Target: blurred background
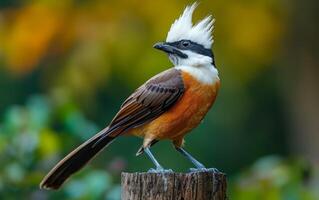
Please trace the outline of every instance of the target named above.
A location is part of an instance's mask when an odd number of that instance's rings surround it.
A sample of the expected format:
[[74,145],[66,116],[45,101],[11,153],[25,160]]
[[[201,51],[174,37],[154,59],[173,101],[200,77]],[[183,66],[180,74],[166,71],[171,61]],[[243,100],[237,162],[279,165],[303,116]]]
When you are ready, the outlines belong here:
[[[38,189],[38,184],[46,173],[63,157],[74,148],[107,125],[125,98],[148,78],[172,66],[166,55],[151,48],[154,43],[165,39],[171,24],[192,1],[180,0],[145,1],[67,0],[61,1],[47,0],[0,0],[0,199],[33,199],[37,200],[56,199],[102,199],[115,200],[120,199],[120,172],[147,171],[153,165],[145,156],[135,157],[135,153],[142,141],[132,137],[120,138],[83,170],[66,183],[60,191],[42,191]],[[257,199],[278,200],[319,200],[319,127],[318,8],[318,0],[226,0],[202,0],[193,18],[197,20],[211,13],[216,18],[213,49],[222,84],[216,103],[202,124],[186,137],[186,148],[197,158],[209,167],[216,167],[228,175],[228,195],[230,199],[249,200]],[[154,146],[153,151],[163,166],[179,171],[187,171],[191,164],[173,149],[169,142],[164,141]]]

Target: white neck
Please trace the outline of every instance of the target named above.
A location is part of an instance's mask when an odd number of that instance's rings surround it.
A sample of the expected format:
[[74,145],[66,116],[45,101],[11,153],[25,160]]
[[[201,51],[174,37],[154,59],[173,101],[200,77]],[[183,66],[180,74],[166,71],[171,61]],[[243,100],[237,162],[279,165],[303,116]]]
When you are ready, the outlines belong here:
[[212,64],[207,64],[205,65],[199,65],[195,66],[185,65],[179,65],[175,66],[176,68],[188,73],[198,80],[200,82],[203,84],[207,84],[210,85],[215,84],[218,80],[219,82],[218,71]]

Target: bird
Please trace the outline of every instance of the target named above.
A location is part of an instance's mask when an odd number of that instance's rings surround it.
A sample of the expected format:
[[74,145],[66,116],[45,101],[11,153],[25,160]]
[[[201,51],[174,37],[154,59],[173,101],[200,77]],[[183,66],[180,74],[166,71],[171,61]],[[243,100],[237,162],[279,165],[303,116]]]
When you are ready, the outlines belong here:
[[151,78],[132,93],[123,103],[118,112],[109,124],[102,130],[89,139],[70,153],[59,162],[52,169],[43,179],[40,184],[40,188],[45,189],[59,189],[68,178],[82,168],[100,152],[119,136],[126,135],[131,135],[143,138],[143,143],[135,155],[140,155],[144,153],[148,156],[155,166],[150,172],[167,172],[153,155],[150,148],[159,141],[164,140],[170,140],[174,148],[189,160],[195,166],[194,170],[207,170],[207,168],[184,149],[184,136],[200,124],[203,119],[214,103],[220,87],[220,81],[212,49],[213,41],[212,33],[215,19],[210,15],[193,24],[192,19],[192,15],[198,4],[196,2],[187,6],[179,17],[174,21],[169,30],[165,41],[156,43],[153,47],[166,53],[173,66]]

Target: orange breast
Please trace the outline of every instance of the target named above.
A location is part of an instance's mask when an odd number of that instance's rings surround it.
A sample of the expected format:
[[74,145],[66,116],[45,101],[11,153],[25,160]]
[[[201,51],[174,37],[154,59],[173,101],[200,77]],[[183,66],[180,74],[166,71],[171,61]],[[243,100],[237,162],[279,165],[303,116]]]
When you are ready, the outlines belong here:
[[169,110],[153,121],[135,130],[133,134],[136,135],[143,136],[147,138],[160,139],[169,139],[174,140],[182,137],[188,132],[194,128],[199,124],[206,114],[212,105],[216,97],[219,87],[219,81],[213,84],[209,85],[201,83],[192,76],[186,72],[182,72],[184,84],[185,84],[185,93],[177,103]]

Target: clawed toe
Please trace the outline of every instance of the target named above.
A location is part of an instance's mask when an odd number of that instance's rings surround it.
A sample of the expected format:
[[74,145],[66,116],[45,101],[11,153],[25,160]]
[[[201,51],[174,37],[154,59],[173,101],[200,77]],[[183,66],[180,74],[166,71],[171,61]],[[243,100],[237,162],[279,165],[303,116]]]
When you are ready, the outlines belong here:
[[189,168],[190,172],[207,172],[220,173],[218,169],[214,168],[190,168],[190,170]]
[[150,173],[156,173],[156,169],[152,168],[151,168],[147,171]]
[[216,168],[208,168],[208,171],[210,171],[214,173],[222,173]]
[[205,172],[209,170],[206,168],[190,168],[189,171],[192,172]]
[[150,173],[173,173],[173,170],[171,169],[157,168],[156,169],[152,168],[147,171]]

